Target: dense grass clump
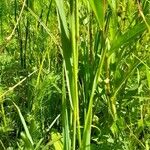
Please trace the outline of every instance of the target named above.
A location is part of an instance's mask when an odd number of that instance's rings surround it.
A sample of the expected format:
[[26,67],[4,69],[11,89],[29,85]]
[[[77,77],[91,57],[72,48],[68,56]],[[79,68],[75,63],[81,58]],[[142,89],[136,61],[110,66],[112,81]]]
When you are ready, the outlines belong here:
[[150,150],[150,47],[150,4],[149,0],[124,0],[120,1],[112,0],[44,0],[2,0],[0,3],[0,108],[0,149],[51,150],[138,150]]

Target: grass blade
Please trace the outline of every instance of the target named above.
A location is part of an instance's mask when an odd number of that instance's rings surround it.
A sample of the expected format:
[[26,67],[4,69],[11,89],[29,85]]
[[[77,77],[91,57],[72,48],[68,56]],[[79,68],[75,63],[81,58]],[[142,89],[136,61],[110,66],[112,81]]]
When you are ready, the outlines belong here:
[[28,138],[32,146],[34,145],[34,143],[29,131],[27,125],[23,116],[18,106],[13,102],[13,103],[17,110],[22,123],[25,131],[26,135]]
[[123,34],[118,36],[118,38],[117,36],[113,42],[112,40],[112,45],[110,51],[109,50],[109,55],[110,55],[120,48],[122,45],[132,42],[134,40],[145,31],[146,31],[147,27],[143,21],[142,23],[140,23],[129,29]]
[[63,1],[61,0],[55,0],[56,2],[57,7],[59,16],[59,19],[58,20],[60,25],[62,45],[62,54],[64,58],[65,62],[65,68],[66,78],[68,90],[70,102],[70,104],[73,110],[72,98],[70,94],[71,88],[70,90],[71,86],[71,85],[70,81],[72,80],[72,76],[71,74],[72,70],[71,59],[71,43],[69,37],[67,23],[65,15],[65,13],[63,5]]
[[95,14],[97,20],[100,26],[100,28],[102,31],[104,27],[104,23],[105,9],[105,5],[106,1],[104,0],[90,0],[90,3],[93,10]]

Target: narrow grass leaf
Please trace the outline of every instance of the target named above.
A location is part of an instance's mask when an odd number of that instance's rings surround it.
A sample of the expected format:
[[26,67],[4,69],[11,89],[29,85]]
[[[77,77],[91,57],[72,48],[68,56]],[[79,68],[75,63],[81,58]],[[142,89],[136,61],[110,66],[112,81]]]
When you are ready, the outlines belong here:
[[91,96],[90,94],[90,99],[89,103],[88,110],[85,122],[84,130],[83,135],[82,145],[82,149],[84,149],[86,146],[86,150],[90,150],[90,146],[91,134],[92,116],[92,114],[93,100],[95,92],[95,90],[97,86],[99,79],[100,75],[102,71],[103,66],[106,54],[106,48],[102,50],[102,55],[101,53],[102,59],[100,59],[99,63],[98,68],[95,75],[92,87]]
[[112,97],[114,97],[115,98],[117,94],[122,87],[125,82],[130,76],[133,72],[138,66],[141,62],[137,61],[139,62],[137,62],[134,64],[133,65],[131,69],[130,69],[126,75],[120,82],[119,86],[116,88],[114,93]]
[[150,90],[150,71],[148,67],[146,67],[146,72],[148,85],[148,86]]
[[66,99],[66,95],[65,80],[65,71],[64,69],[62,70],[63,74],[63,78],[62,85],[63,83],[62,88],[62,115],[63,129],[63,149],[66,150],[70,150],[70,144],[71,146],[70,140],[71,142],[70,137],[70,136],[69,132],[70,134],[69,124],[68,117],[69,119],[68,114]]
[[27,125],[23,116],[18,106],[13,102],[13,103],[17,110],[22,123],[25,131],[26,135],[31,143],[32,147],[34,145],[33,140],[28,129]]
[[37,150],[41,148],[40,147],[44,139],[45,138],[41,138],[37,143],[35,149],[33,150]]
[[143,22],[139,24],[138,24],[131,28],[123,34],[118,36],[118,38],[117,36],[113,42],[112,40],[112,45],[110,51],[109,50],[109,55],[110,55],[117,50],[123,45],[131,42],[145,31],[147,28],[144,22]]

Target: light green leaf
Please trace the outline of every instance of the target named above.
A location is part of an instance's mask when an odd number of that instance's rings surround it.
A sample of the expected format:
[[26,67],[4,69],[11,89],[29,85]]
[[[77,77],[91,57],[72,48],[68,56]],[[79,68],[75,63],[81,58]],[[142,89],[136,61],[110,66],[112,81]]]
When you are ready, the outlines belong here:
[[106,4],[105,6],[105,0],[90,0],[90,4],[95,14],[97,20],[100,26],[101,31],[102,30],[104,26],[104,20],[105,12],[105,8]]
[[53,132],[51,133],[52,141],[54,141],[53,145],[54,145],[55,150],[63,150],[63,145],[61,139],[60,141],[61,137],[61,136],[59,132]]

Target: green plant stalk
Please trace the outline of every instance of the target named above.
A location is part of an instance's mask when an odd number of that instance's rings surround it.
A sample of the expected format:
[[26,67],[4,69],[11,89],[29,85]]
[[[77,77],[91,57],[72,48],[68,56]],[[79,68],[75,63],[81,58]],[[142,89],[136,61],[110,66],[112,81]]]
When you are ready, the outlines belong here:
[[65,150],[69,150],[71,149],[70,144],[71,144],[70,141],[70,136],[69,132],[70,133],[68,121],[68,112],[67,107],[66,96],[65,81],[65,64],[62,71],[63,71],[63,72],[62,91],[62,111],[63,125],[63,131],[64,129],[63,134],[64,134],[63,139],[64,139],[63,142],[64,140],[63,149]]
[[77,115],[77,107],[76,103],[78,98],[77,83],[76,84],[77,80],[77,66],[76,62],[77,64],[76,56],[77,58],[76,53],[76,46],[75,31],[76,33],[75,24],[75,14],[74,10],[75,8],[74,1],[72,0],[70,3],[71,10],[70,14],[71,12],[71,39],[72,55],[73,62],[72,81],[72,85],[71,90],[74,109],[73,112],[73,131],[72,146],[73,150],[75,150],[76,146],[76,131],[77,125],[76,127]]
[[76,49],[75,34],[75,22],[74,18],[75,20],[74,7],[74,3],[72,0],[70,3],[71,11],[70,9],[71,13],[70,11],[71,15],[70,13],[71,17],[71,42],[72,52],[73,56],[72,54],[73,63],[72,74],[71,89],[71,93],[73,104],[73,109],[74,107],[73,112],[73,132],[72,145],[72,149],[75,150],[76,144],[76,112],[77,106],[76,108],[77,91],[77,87],[75,81],[76,83],[76,60],[75,55],[76,57],[76,51],[75,53]]
[[[92,112],[93,100],[95,92],[95,90],[97,86],[100,76],[100,75],[102,71],[102,69],[106,55],[106,52],[107,50],[104,45],[101,46],[103,46],[102,52],[101,54],[101,58],[99,62],[99,64],[97,69],[96,74],[94,78],[92,89],[91,93],[90,98],[88,109],[88,110],[85,122],[83,135],[82,144],[82,149],[90,150],[90,140],[91,134],[90,136],[91,132],[92,118]],[[103,42],[105,42],[104,37],[103,35],[103,37],[102,44],[104,44]],[[103,34],[104,36],[104,33]]]
[[[73,149],[75,150],[76,148],[76,134],[78,134],[78,136],[79,148],[81,145],[81,138],[80,129],[79,112],[79,107],[78,90],[78,46],[79,28],[79,23],[78,19],[79,15],[78,14],[78,0],[72,1],[74,0],[72,0],[70,4],[71,8],[71,35],[72,57],[73,61],[72,76],[72,86],[71,90],[74,109],[73,112],[73,140],[72,145],[73,143]],[[77,132],[76,130],[77,128]]]
[[76,88],[77,92],[77,98],[76,102],[77,108],[77,122],[78,136],[79,147],[81,147],[81,139],[80,124],[80,120],[79,109],[79,105],[78,90],[78,49],[79,51],[78,47],[79,43],[78,45],[79,41],[79,13],[78,9],[79,5],[79,1],[77,0],[75,2],[75,17],[76,25],[75,23],[76,27],[76,36],[75,34],[76,42],[76,58],[75,56],[76,60],[76,69],[75,67],[76,73],[76,81],[75,81],[77,89]]
[[36,86],[35,87],[37,88],[40,82],[40,78],[42,73],[43,66],[46,56],[46,55],[48,51],[48,48],[45,53],[43,55],[41,63],[39,63],[40,65],[39,64],[39,69],[38,76],[36,82]]

